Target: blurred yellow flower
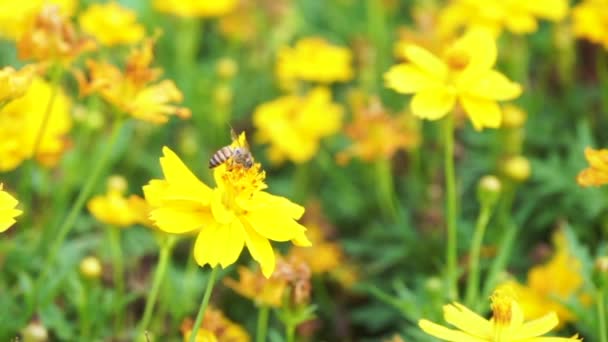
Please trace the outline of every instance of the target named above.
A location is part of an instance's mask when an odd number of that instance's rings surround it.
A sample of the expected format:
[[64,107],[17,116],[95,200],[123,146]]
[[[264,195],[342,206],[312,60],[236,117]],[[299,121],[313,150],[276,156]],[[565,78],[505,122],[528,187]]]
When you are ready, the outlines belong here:
[[598,186],[608,184],[608,149],[603,149],[597,150],[587,147],[585,150],[585,156],[590,166],[590,167],[580,172],[577,177],[577,181],[580,186]]
[[97,39],[97,41],[106,46],[113,46],[123,44],[129,44],[138,42],[144,37],[145,29],[141,24],[137,23],[136,12],[130,9],[126,8],[115,2],[109,2],[104,4],[92,4],[80,15],[79,22],[83,32],[90,34]]
[[[499,288],[512,288],[525,314],[525,318],[532,319],[538,318],[551,310],[557,314],[561,324],[575,321],[575,316],[561,303],[569,299],[573,296],[578,296],[583,285],[581,263],[572,253],[568,247],[565,235],[561,230],[552,235],[555,251],[552,257],[546,264],[533,267],[528,273],[527,284],[523,285],[514,280],[501,284]],[[585,301],[585,297],[581,296],[581,300]]]
[[273,277],[268,278],[264,277],[260,270],[252,271],[248,267],[240,266],[237,271],[239,275],[238,281],[231,278],[225,278],[224,284],[242,296],[251,300],[257,306],[266,306],[278,308],[282,305],[283,296],[287,288],[287,283],[284,279]]
[[50,167],[55,165],[63,152],[68,146],[67,135],[71,128],[72,124],[70,113],[71,107],[71,101],[60,88],[54,101],[47,124],[36,151],[36,155],[32,157],[34,146],[37,140],[52,92],[51,85],[42,79],[35,77],[24,95],[11,101],[0,109],[0,171],[7,171],[17,168],[24,160],[34,157],[43,165]]
[[440,59],[421,47],[411,45],[405,48],[404,53],[410,61],[392,67],[385,75],[386,86],[402,94],[415,94],[411,102],[412,113],[424,119],[435,120],[442,118],[455,107],[457,100],[468,115],[475,129],[480,130],[485,127],[498,128],[501,123],[501,110],[497,102],[514,99],[521,94],[521,86],[511,81],[501,73],[493,69],[497,56],[497,50],[494,38],[487,31],[470,31],[444,51],[444,57]]
[[281,163],[286,159],[296,163],[303,163],[311,159],[316,153],[319,148],[320,140],[325,137],[331,136],[339,131],[343,114],[341,105],[331,102],[331,93],[328,88],[318,87],[313,89],[305,96],[290,95],[259,105],[253,115],[253,122],[257,130],[256,139],[261,143],[269,143],[268,154],[269,159],[275,163]]
[[[304,246],[311,245],[305,235],[306,228],[296,222],[304,212],[304,208],[283,197],[276,196],[263,191],[267,186],[264,181],[265,173],[258,162],[249,168],[236,162],[231,158],[213,170],[216,186],[213,190],[203,183],[188,169],[174,152],[166,147],[162,150],[164,155],[160,160],[165,179],[152,181],[144,187],[144,194],[152,209],[150,217],[161,230],[169,233],[180,234],[198,232],[194,248],[194,256],[198,264],[202,266],[208,264],[212,267],[219,265],[224,268],[236,262],[245,245],[252,256],[261,266],[263,274],[268,278],[275,269],[275,255],[269,240],[278,241],[291,241],[297,245]],[[241,134],[237,141],[233,142],[232,147],[243,146],[245,142],[245,135]]]
[[425,1],[418,3],[412,4],[411,15],[413,19],[414,28],[409,25],[404,25],[398,28],[397,34],[398,39],[394,47],[395,56],[399,59],[408,59],[403,54],[407,46],[413,44],[420,46],[431,52],[436,53],[441,52],[441,47],[445,45],[446,41],[450,41],[457,32],[440,32],[438,24],[441,6],[433,1]]
[[[132,195],[128,198],[123,195],[126,189],[126,180],[120,176],[113,176],[108,179],[107,194],[95,196],[88,201],[87,206],[92,215],[99,221],[106,224],[118,227],[129,227],[138,224],[147,224],[147,212],[142,213],[141,208],[146,206],[145,200],[137,195]],[[124,182],[124,186],[117,185]]]
[[420,145],[421,137],[418,119],[408,114],[401,114],[397,116],[391,116],[383,106],[378,98],[370,98],[366,103],[354,104],[353,109],[354,116],[353,121],[345,129],[345,134],[354,142],[347,149],[339,153],[336,157],[337,161],[341,164],[345,164],[353,157],[357,157],[367,162],[383,159],[389,159],[399,150],[410,150]]
[[327,240],[321,228],[315,224],[304,224],[307,228],[307,235],[312,243],[312,246],[308,248],[294,247],[290,249],[288,257],[293,257],[305,261],[310,268],[313,274],[319,274],[332,271],[333,270],[340,267],[344,260],[343,251],[339,244]]
[[568,12],[568,0],[537,0],[533,1],[523,0],[506,0],[496,1],[474,0],[452,0],[443,10],[439,19],[439,30],[445,34],[453,33],[463,28],[468,29],[486,29],[497,37],[505,29],[515,34],[523,34],[535,32],[539,26],[537,22],[539,18],[557,22],[565,18]]
[[279,81],[288,88],[291,88],[294,82],[300,80],[327,84],[335,82],[344,82],[353,79],[352,58],[352,54],[349,49],[331,44],[324,39],[319,37],[308,37],[298,41],[293,48],[287,46],[282,48],[278,52],[276,71]]
[[32,59],[38,61],[54,61],[69,62],[82,53],[95,49],[96,45],[90,38],[82,36],[76,31],[73,25],[68,18],[62,15],[58,6],[50,4],[42,7],[34,19],[33,24],[24,31],[17,43],[18,53],[18,57],[23,60]]
[[[247,342],[251,340],[245,329],[236,323],[227,318],[220,310],[209,306],[205,311],[201,327],[198,331],[195,341],[198,342]],[[180,329],[184,338],[184,342],[188,342],[189,340],[193,325],[193,321],[187,317],[182,323]]]
[[36,67],[32,65],[28,65],[18,70],[18,71],[9,66],[0,69],[0,108],[5,104],[14,99],[23,96],[31,84],[32,80],[35,75],[35,71]]
[[235,40],[243,42],[250,42],[257,38],[258,34],[258,20],[259,20],[257,11],[261,5],[259,1],[243,0],[238,2],[238,4],[233,11],[219,19],[219,24],[218,28],[222,35]]
[[215,0],[211,1],[195,0],[153,0],[153,6],[157,11],[174,15],[181,17],[219,17],[231,12],[236,6],[239,0]]
[[157,124],[167,123],[169,115],[176,115],[181,118],[188,118],[192,115],[189,109],[174,104],[183,100],[183,96],[172,80],[164,80],[153,84],[160,76],[162,70],[149,67],[154,57],[153,53],[154,39],[146,39],[140,49],[134,49],[127,59],[124,72],[113,65],[103,61],[87,60],[87,66],[90,72],[88,77],[79,71],[74,72],[82,95],[87,95],[98,91],[106,101],[115,106],[123,113],[127,113],[137,119]]
[[575,36],[584,38],[594,43],[603,45],[604,49],[608,49],[608,0],[585,0],[574,7],[572,12],[573,24],[573,29]]
[[492,342],[496,341],[507,342],[535,342],[550,341],[554,342],[565,341],[581,341],[577,335],[570,338],[546,337],[540,337],[554,328],[559,322],[556,314],[551,312],[536,320],[524,322],[524,316],[521,307],[510,292],[506,290],[495,291],[491,297],[493,318],[488,320],[456,302],[443,307],[444,319],[459,330],[450,329],[422,318],[418,323],[421,329],[428,334],[445,341],[460,342]]
[[4,184],[0,183],[0,232],[4,232],[9,228],[16,222],[15,217],[16,217],[22,214],[22,211],[14,208],[18,205],[18,201],[7,192],[3,191],[3,185]]
[[0,29],[0,37],[17,41],[21,36],[33,23],[35,16],[45,4],[54,4],[59,7],[61,15],[68,17],[72,15],[76,7],[77,0],[29,0],[25,1],[5,0],[0,0]]

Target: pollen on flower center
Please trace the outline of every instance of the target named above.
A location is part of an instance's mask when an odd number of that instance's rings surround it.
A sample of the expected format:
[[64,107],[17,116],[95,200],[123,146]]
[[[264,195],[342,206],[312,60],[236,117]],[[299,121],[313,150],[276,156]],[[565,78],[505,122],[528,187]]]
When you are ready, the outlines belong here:
[[453,70],[460,71],[466,68],[470,61],[470,56],[467,52],[460,49],[452,49],[447,52],[445,60],[449,67]]
[[261,170],[261,166],[258,162],[248,168],[230,158],[230,159],[225,162],[226,167],[225,171],[222,175],[222,180],[234,197],[239,196],[251,196],[256,192],[268,188],[264,181],[265,179],[265,171]]
[[493,318],[496,323],[505,325],[511,323],[512,313],[512,309],[513,297],[508,293],[503,290],[497,290],[491,297],[491,307],[493,314]]

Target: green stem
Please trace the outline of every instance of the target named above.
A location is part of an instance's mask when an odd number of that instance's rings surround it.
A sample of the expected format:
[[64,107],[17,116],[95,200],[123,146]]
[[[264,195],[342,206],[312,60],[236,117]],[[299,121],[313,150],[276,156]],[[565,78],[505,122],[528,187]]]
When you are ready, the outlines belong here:
[[446,257],[447,266],[446,271],[447,295],[450,300],[457,300],[458,296],[457,280],[457,205],[456,182],[454,159],[454,115],[449,115],[445,118],[444,137],[445,161],[444,159],[446,191],[446,212],[447,234]]
[[597,302],[597,311],[599,326],[599,330],[600,342],[608,342],[608,329],[606,319],[606,313],[604,293],[604,288],[598,289],[596,304]]
[[101,175],[109,160],[111,153],[122,127],[122,120],[117,119],[114,124],[110,138],[101,156],[97,160],[78,196],[65,219],[57,231],[56,238],[47,255],[45,265],[41,274],[36,282],[35,290],[40,290],[40,286],[49,274],[51,270],[60,249],[65,239],[73,227],[85,203]]
[[37,133],[32,150],[32,158],[35,158],[41,143],[42,139],[50,118],[55,101],[59,92],[59,83],[63,74],[63,70],[60,64],[58,64],[53,66],[51,77],[51,93],[41,123],[40,128]]
[[208,280],[205,292],[193,327],[190,335],[189,342],[195,342],[197,337],[198,331],[202,322],[204,315],[206,309],[214,286],[216,276],[218,271],[218,267],[214,267]]
[[119,335],[122,329],[124,297],[124,274],[123,255],[121,245],[121,233],[119,228],[115,227],[107,227],[107,230],[112,259],[113,269],[114,285],[116,288],[116,298],[114,310],[115,314],[115,334]]
[[256,334],[256,342],[265,342],[267,333],[268,326],[269,312],[269,306],[264,305],[259,308],[258,313],[257,327]]
[[287,322],[286,327],[286,341],[289,342],[294,342],[295,340],[295,334],[296,328],[297,326],[291,320]]
[[163,243],[162,243],[159,255],[159,260],[154,274],[154,278],[152,286],[147,298],[145,307],[143,317],[138,326],[136,336],[136,341],[148,327],[157,299],[160,287],[164,278],[174,245],[176,240],[176,236],[169,235]]
[[381,210],[386,217],[396,220],[398,215],[395,202],[394,185],[393,177],[391,169],[391,164],[389,159],[383,159],[378,160],[375,164],[375,177],[378,182],[376,188],[378,195],[378,199],[381,204]]
[[596,63],[598,78],[600,93],[600,103],[602,112],[604,115],[608,113],[608,61],[604,49],[598,49],[596,57]]
[[297,165],[293,179],[294,183],[293,185],[294,199],[297,203],[302,203],[307,199],[310,188],[310,166],[311,162],[309,161],[302,164]]
[[469,261],[470,263],[465,300],[466,305],[470,307],[477,301],[479,289],[479,275],[480,271],[479,267],[481,246],[482,246],[484,234],[490,218],[491,217],[492,207],[488,205],[483,205],[478,218],[473,238],[469,255]]

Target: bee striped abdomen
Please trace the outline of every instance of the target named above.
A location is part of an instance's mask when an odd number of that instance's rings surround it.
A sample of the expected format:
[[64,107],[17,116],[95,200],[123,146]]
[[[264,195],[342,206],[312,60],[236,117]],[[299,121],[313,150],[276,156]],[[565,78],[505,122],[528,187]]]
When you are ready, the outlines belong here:
[[225,146],[220,149],[210,158],[209,163],[209,168],[214,168],[220,165],[226,161],[232,156],[234,152],[232,147],[228,146]]

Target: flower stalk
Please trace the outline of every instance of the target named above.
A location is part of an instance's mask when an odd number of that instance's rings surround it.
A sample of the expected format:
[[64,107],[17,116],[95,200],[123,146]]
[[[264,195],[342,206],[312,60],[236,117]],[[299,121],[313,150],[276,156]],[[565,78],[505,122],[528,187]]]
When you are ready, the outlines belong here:
[[605,290],[605,286],[598,289],[596,304],[597,306],[598,326],[599,332],[600,342],[608,342],[608,325],[606,321],[606,317]]
[[125,289],[124,274],[123,255],[121,245],[121,232],[118,227],[109,226],[107,229],[109,245],[111,252],[113,271],[113,277],[117,300],[115,302],[115,334],[119,334],[122,328],[123,316],[123,310]]
[[270,308],[266,305],[260,305],[258,312],[258,316],[256,334],[256,342],[262,342],[266,341]]
[[480,258],[480,252],[483,241],[483,238],[490,218],[492,213],[492,206],[488,205],[482,205],[477,221],[469,254],[470,261],[465,300],[466,306],[474,306],[477,302],[479,295],[479,280],[480,270],[479,266]]
[[218,270],[218,267],[213,267],[207,283],[206,289],[193,327],[190,335],[189,342],[195,342],[200,327],[204,316],[205,311],[207,307],[214,285]]
[[454,300],[458,298],[457,280],[457,205],[456,180],[454,162],[454,115],[448,115],[444,121],[444,144],[445,154],[444,167],[446,190],[446,212],[447,234],[446,257],[447,266],[446,267],[446,276],[447,292],[449,300]]

